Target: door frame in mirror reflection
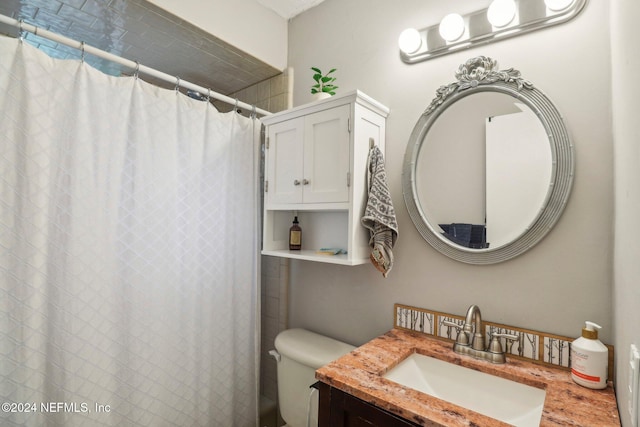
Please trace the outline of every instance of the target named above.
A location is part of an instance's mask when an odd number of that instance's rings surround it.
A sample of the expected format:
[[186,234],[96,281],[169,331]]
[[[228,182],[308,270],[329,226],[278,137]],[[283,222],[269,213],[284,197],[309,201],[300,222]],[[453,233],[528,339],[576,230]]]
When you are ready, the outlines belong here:
[[[472,264],[491,264],[505,261],[523,253],[535,245],[546,235],[559,219],[569,198],[575,169],[574,148],[570,140],[567,129],[561,115],[549,98],[522,77],[519,71],[513,69],[499,70],[496,61],[490,58],[481,56],[469,60],[460,66],[456,74],[457,81],[439,88],[434,99],[417,121],[409,140],[405,154],[402,181],[404,198],[411,218],[418,231],[428,243],[440,252],[456,260]],[[445,236],[441,227],[429,219],[427,213],[430,207],[421,205],[417,190],[417,164],[418,156],[429,131],[438,117],[451,105],[461,99],[479,92],[493,92],[507,94],[530,108],[540,120],[546,132],[551,153],[551,178],[546,196],[538,214],[528,227],[514,239],[496,247],[471,248],[460,245]]]

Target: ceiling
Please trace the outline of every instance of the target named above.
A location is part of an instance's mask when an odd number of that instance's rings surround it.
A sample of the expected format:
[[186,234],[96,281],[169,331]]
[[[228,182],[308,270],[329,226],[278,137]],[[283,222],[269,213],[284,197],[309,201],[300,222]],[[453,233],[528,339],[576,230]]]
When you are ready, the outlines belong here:
[[259,3],[273,10],[285,19],[290,19],[302,12],[315,6],[323,2],[325,0],[255,0]]
[[[281,71],[269,65],[145,0],[0,0],[0,13],[62,35],[167,73],[223,94],[228,95],[279,74]],[[321,2],[323,0],[255,0],[287,19]],[[28,33],[24,39],[53,57],[65,59],[81,57],[79,51]],[[132,74],[133,70],[125,69],[117,64],[88,55],[84,61],[110,75]],[[18,29],[0,24],[0,33],[18,37]],[[168,87],[165,82],[151,81],[161,86]]]

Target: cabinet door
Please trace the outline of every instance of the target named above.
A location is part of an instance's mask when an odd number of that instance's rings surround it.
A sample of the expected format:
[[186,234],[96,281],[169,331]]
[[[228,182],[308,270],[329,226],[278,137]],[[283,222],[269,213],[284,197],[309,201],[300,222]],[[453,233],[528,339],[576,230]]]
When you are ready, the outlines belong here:
[[311,114],[305,117],[304,142],[304,170],[303,203],[349,202],[349,189],[350,155],[350,142],[349,123],[350,105],[346,105]]
[[268,149],[266,153],[266,162],[268,187],[266,191],[266,204],[301,203],[303,187],[302,183],[303,171],[302,155],[303,143],[304,117],[301,117],[270,125],[268,129]]
[[320,394],[319,400],[318,427],[415,427],[418,425],[396,416],[384,410],[373,405],[325,384],[320,382],[319,386]]

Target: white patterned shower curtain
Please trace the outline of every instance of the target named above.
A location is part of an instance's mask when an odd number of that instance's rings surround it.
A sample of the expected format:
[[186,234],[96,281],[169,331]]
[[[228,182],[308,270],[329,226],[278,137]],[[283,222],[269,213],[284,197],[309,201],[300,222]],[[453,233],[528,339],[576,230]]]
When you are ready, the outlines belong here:
[[0,37],[0,398],[3,404],[0,420],[1,426],[252,426],[257,425],[258,343],[257,143],[259,123],[233,113],[219,113],[209,103],[193,100],[175,91],[160,89],[134,77],[110,77],[79,61],[53,59],[33,47],[18,40]]

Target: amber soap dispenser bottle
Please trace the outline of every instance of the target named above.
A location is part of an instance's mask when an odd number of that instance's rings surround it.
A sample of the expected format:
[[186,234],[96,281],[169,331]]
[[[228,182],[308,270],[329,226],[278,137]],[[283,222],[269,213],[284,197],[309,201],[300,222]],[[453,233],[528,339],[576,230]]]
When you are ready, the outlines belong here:
[[289,233],[289,250],[301,250],[302,231],[299,225],[298,216],[294,216],[293,224],[290,228]]

